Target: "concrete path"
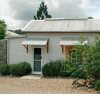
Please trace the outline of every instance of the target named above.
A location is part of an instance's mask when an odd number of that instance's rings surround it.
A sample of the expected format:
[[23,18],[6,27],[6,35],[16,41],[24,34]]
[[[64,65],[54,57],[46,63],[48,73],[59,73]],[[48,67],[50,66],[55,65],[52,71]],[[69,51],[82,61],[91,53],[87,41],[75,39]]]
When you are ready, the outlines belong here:
[[21,79],[41,79],[41,75],[28,75],[26,76],[22,76]]

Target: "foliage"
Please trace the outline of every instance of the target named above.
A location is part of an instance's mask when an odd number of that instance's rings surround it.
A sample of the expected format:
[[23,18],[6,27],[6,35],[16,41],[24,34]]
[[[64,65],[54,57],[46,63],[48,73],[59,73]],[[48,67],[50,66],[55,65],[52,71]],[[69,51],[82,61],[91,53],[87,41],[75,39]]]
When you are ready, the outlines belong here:
[[84,70],[80,68],[81,69],[78,69],[71,74],[71,77],[76,78],[87,79],[87,72]]
[[94,89],[95,87],[95,89],[100,91],[100,80],[97,80],[95,83]]
[[78,64],[79,62],[79,57],[80,59],[79,55],[80,56],[78,51],[74,48],[75,49],[69,50],[69,55],[68,59],[69,57],[68,61],[69,63]]
[[4,20],[0,20],[0,39],[4,39],[6,35],[5,33],[6,31],[6,26],[7,26]]
[[96,43],[88,48],[88,52],[86,56],[85,63],[84,61],[85,64],[84,65],[87,71],[89,77],[91,77],[95,78],[95,79],[99,77],[98,74],[99,74],[98,71],[100,71],[100,37],[97,37],[96,39]]
[[95,80],[100,79],[100,36],[96,36],[95,39],[95,40],[94,44],[86,46],[87,47],[83,50],[85,51],[82,64],[83,64],[85,70],[86,70],[88,78],[94,78]]
[[6,75],[10,75],[11,73],[10,74],[10,69],[9,65],[5,64],[3,65],[1,65],[0,68],[0,74],[6,76]]
[[68,63],[66,63],[64,67],[62,67],[60,68],[64,70],[61,70],[60,76],[65,77],[69,77],[74,71],[78,69],[78,66],[74,64]]
[[23,34],[21,29],[20,29],[13,31],[17,34],[21,34],[19,35]]
[[32,70],[30,64],[25,62],[22,62],[18,64],[7,64],[0,66],[0,74],[3,75],[8,75],[17,76],[21,76],[25,75],[30,74]]
[[[42,68],[42,72],[44,77],[50,76],[55,77],[56,76],[60,76],[61,71],[64,70],[65,64],[66,62],[65,61],[57,60],[55,61],[51,61],[43,66]],[[63,68],[63,69],[62,70],[62,68]]]
[[95,71],[94,76],[95,81],[96,80],[100,79],[100,68],[99,68]]
[[[86,45],[80,45],[76,46],[76,50],[78,51],[80,55],[80,58],[79,65],[83,66],[82,67],[82,69],[86,71],[87,75],[88,78],[92,78],[99,79],[100,77],[99,73],[100,69],[100,38],[98,35],[95,40],[97,40],[94,42],[96,43],[91,45],[85,44]],[[82,40],[81,38],[81,44],[84,43],[82,41],[84,41],[84,37]]]
[[15,64],[10,65],[11,72],[12,76],[23,76],[31,73],[32,70],[30,64],[25,62],[21,62],[23,63]]
[[37,11],[36,17],[35,15],[34,18],[36,20],[42,20],[46,18],[50,18],[53,17],[49,14],[48,13],[48,8],[44,1],[42,1],[40,5],[38,10]]
[[69,77],[71,75],[71,71],[62,71],[60,74],[61,77]]
[[75,48],[78,53],[78,57],[77,60],[78,58],[78,63],[77,64],[83,67],[84,66],[83,63],[84,65],[84,60],[88,51],[89,45],[87,43],[83,43],[87,40],[87,37],[83,36],[81,36],[79,40],[80,42],[80,44],[76,46],[75,47]]
[[10,31],[20,35],[23,35],[24,34],[21,29],[16,29],[18,30],[8,30]]
[[88,19],[95,19],[91,16],[89,16]]
[[72,64],[65,61],[59,60],[55,60],[57,61],[51,61],[43,66],[42,68],[42,72],[44,77],[51,76],[51,77],[60,76],[65,77],[69,77],[71,74],[72,73],[78,68],[77,65]]

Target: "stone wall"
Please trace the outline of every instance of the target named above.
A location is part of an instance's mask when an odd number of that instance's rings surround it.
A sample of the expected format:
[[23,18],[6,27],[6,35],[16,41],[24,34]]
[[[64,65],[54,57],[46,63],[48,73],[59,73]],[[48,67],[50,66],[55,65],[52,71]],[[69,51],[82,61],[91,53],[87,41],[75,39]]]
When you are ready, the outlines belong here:
[[7,40],[3,39],[5,40],[0,40],[0,64],[4,64],[7,63]]

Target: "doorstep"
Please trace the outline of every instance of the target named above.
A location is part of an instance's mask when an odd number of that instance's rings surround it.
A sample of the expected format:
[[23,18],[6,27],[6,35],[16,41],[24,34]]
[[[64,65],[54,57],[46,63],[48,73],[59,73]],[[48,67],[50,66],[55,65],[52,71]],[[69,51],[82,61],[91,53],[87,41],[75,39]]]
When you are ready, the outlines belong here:
[[22,79],[41,79],[42,76],[40,75],[28,75],[20,77]]

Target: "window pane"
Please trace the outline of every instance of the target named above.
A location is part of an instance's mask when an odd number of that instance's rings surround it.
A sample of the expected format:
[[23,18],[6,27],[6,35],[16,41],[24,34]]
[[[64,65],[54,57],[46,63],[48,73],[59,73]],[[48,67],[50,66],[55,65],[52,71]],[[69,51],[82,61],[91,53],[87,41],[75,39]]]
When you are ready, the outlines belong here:
[[41,54],[41,48],[34,48],[34,54]]
[[39,54],[34,54],[34,60],[41,60],[41,55]]
[[41,61],[34,61],[34,71],[41,71]]

